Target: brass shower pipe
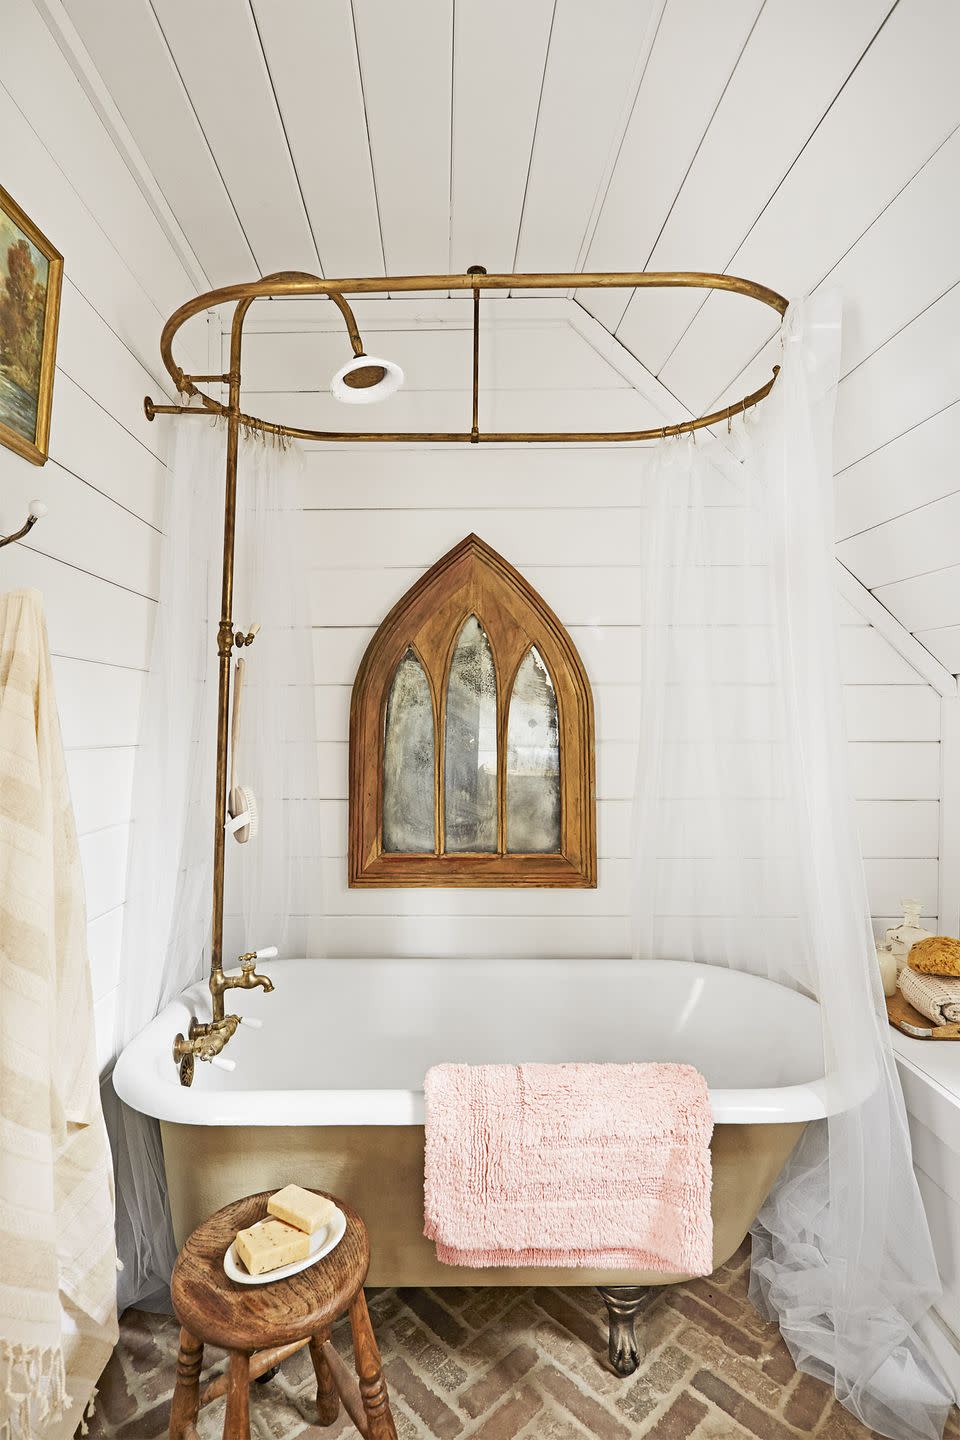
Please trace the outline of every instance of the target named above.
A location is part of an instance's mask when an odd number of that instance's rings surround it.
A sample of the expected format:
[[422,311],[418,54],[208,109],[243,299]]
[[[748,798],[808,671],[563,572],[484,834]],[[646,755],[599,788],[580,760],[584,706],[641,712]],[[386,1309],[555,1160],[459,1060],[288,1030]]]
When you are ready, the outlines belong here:
[[[728,420],[754,406],[769,394],[780,367],[765,385],[731,405],[700,418],[636,431],[486,432],[479,429],[479,320],[481,291],[530,290],[688,288],[729,291],[763,303],[784,316],[789,302],[772,289],[736,276],[701,272],[652,272],[525,274],[486,274],[480,265],[463,274],[326,280],[300,272],[281,272],[256,281],[227,286],[200,295],[176,309],[163,327],[160,346],[163,361],[180,394],[200,399],[201,407],[158,404],[145,397],[144,408],[148,421],[159,414],[223,416],[227,421],[221,607],[217,638],[219,666],[210,985],[213,1017],[208,1025],[192,1018],[188,1036],[177,1035],[172,1054],[184,1085],[192,1084],[195,1059],[214,1060],[235,1032],[240,1018],[224,1014],[224,992],[232,987],[273,989],[267,977],[256,975],[256,955],[241,956],[241,976],[226,976],[223,967],[223,926],[225,831],[227,811],[228,722],[233,651],[249,639],[234,630],[233,610],[237,474],[240,428],[288,438],[338,442],[491,443],[640,442],[684,434]],[[327,297],[340,309],[355,357],[364,356],[362,337],[346,295],[437,292],[470,291],[473,303],[472,402],[471,429],[459,432],[325,431],[277,423],[245,414],[240,408],[243,321],[256,299]],[[173,359],[173,341],[184,323],[201,312],[236,301],[232,320],[229,370],[222,374],[187,374]],[[375,364],[354,371],[354,384],[375,384],[380,377]],[[226,403],[204,392],[198,386],[213,383],[229,386]]]

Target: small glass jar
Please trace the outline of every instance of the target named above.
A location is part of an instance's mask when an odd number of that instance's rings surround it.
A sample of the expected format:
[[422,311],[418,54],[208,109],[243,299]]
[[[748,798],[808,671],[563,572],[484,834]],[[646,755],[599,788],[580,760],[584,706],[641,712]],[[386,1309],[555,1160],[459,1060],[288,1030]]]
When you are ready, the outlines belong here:
[[897,993],[897,984],[899,969],[895,952],[887,947],[877,947],[877,959],[880,971],[882,984],[885,997],[889,998]]

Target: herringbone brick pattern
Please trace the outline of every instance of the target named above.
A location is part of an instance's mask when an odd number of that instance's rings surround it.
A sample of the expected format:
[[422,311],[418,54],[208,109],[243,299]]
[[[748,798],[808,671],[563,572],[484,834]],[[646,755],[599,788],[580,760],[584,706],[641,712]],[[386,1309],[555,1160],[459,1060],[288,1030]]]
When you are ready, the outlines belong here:
[[[383,1290],[370,1295],[370,1310],[381,1348],[400,1440],[628,1440],[801,1440],[865,1440],[870,1433],[851,1419],[821,1382],[797,1374],[775,1327],[760,1319],[747,1300],[748,1252],[745,1248],[713,1277],[660,1292],[641,1325],[647,1355],[636,1375],[620,1380],[605,1365],[606,1328],[603,1302],[593,1289],[495,1289]],[[166,1435],[178,1332],[173,1320],[132,1311],[123,1320],[120,1344],[103,1379],[89,1440],[145,1440]],[[250,1423],[255,1440],[346,1440],[357,1433],[343,1414],[334,1426],[321,1429],[314,1420],[312,1369],[303,1352],[286,1361],[278,1378],[254,1391]],[[201,1440],[220,1440],[224,1402],[201,1412]],[[349,1334],[342,1325],[333,1337],[346,1356]],[[960,1426],[950,1424],[948,1436],[960,1440]]]

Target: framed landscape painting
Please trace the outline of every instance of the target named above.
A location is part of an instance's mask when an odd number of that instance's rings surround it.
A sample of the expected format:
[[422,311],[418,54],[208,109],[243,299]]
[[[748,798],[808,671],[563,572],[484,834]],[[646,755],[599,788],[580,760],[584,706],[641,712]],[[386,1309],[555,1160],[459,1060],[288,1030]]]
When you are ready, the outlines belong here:
[[63,258],[0,185],[0,442],[37,465],[47,460]]

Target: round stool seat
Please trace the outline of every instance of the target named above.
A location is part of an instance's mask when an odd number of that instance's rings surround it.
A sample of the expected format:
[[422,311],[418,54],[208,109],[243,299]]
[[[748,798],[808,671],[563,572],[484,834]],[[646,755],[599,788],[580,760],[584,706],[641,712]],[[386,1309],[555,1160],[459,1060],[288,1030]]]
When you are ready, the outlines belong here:
[[267,1216],[267,1201],[273,1192],[267,1191],[243,1198],[223,1208],[195,1229],[183,1246],[174,1269],[171,1284],[173,1305],[181,1324],[200,1341],[234,1351],[254,1352],[269,1346],[279,1346],[325,1330],[346,1311],[363,1284],[369,1264],[369,1243],[365,1226],[357,1213],[344,1201],[329,1195],[347,1219],[345,1235],[330,1254],[291,1278],[258,1285],[243,1285],[231,1280],[224,1271],[224,1254],[239,1232]]

